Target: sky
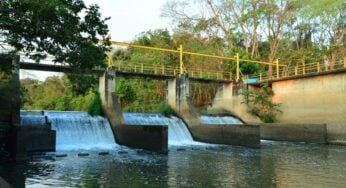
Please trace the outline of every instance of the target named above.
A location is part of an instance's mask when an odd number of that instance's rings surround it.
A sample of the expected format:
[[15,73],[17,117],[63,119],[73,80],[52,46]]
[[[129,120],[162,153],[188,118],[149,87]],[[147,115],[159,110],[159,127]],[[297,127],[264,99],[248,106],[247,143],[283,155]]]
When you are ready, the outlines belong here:
[[[160,17],[162,7],[166,0],[83,0],[87,5],[94,4],[98,4],[100,8],[101,15],[103,18],[108,17],[112,18],[106,22],[108,25],[112,39],[113,41],[124,42],[129,42],[136,38],[136,36],[143,32],[150,30],[162,28],[172,29],[169,26],[169,22],[167,19]],[[21,70],[21,78],[29,77],[44,81],[47,76],[56,75],[62,75],[49,72],[35,71],[25,71]]]
[[112,40],[123,42],[128,42],[134,39],[139,33],[152,29],[165,28],[169,29],[169,25],[168,20],[160,17],[161,11],[160,13],[161,8],[165,2],[165,0],[84,0],[85,3],[89,5],[92,4],[98,4],[100,7],[100,12],[102,13],[102,17],[112,17],[107,23],[109,27]]

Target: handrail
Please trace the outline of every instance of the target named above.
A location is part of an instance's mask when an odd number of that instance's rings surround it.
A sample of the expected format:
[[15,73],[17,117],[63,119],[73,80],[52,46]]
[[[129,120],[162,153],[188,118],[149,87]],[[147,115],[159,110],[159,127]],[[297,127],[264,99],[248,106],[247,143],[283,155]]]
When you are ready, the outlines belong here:
[[[277,59],[275,63],[254,60],[244,59],[240,59],[239,57],[239,53],[236,54],[236,56],[232,57],[221,56],[217,55],[209,54],[194,52],[184,51],[182,45],[180,45],[178,49],[172,49],[156,47],[155,47],[133,44],[122,42],[114,41],[110,41],[111,44],[115,45],[131,47],[144,49],[151,50],[167,52],[174,53],[178,53],[179,55],[179,62],[180,66],[179,69],[179,73],[180,75],[184,73],[186,73],[186,69],[184,66],[183,59],[183,55],[190,55],[214,58],[226,60],[231,60],[236,62],[237,68],[236,72],[237,72],[236,76],[236,80],[237,82],[240,78],[240,65],[239,67],[240,62],[246,62],[260,64],[265,65],[269,65],[276,66],[278,70],[280,66],[281,67],[286,67],[286,65],[280,64],[279,63]],[[110,61],[111,56],[109,54],[109,66],[113,66],[112,65]],[[101,40],[99,42],[105,42],[107,41]]]
[[345,57],[344,61],[340,60],[336,62],[335,63],[332,68],[329,64],[325,64],[324,62],[316,62],[310,63],[304,64],[306,63],[295,65],[297,66],[290,66],[284,67],[278,70],[274,70],[271,74],[267,72],[263,72],[255,74],[249,75],[247,77],[252,79],[256,79],[258,81],[266,81],[274,79],[287,78],[287,77],[304,75],[314,73],[326,72],[327,71],[341,69],[346,69],[346,59]]
[[[131,62],[132,63],[127,62],[127,63],[117,61],[113,65],[113,67],[117,68],[118,71],[125,71],[137,73],[143,73],[157,75],[167,75],[174,76],[179,74],[179,68],[178,66],[174,66],[159,64],[158,65],[141,63]],[[192,78],[206,79],[223,80],[229,80],[230,74],[227,73],[222,71],[211,71],[207,69],[199,69],[187,68],[186,71],[190,76]]]

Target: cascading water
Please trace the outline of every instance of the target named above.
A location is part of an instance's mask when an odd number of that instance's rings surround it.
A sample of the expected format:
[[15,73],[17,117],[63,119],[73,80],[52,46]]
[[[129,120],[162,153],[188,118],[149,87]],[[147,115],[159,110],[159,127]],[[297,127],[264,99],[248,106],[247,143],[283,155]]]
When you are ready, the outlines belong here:
[[[99,149],[111,149],[116,146],[111,128],[107,119],[99,116],[95,117],[90,116],[87,112],[45,111],[21,111],[21,125],[43,125],[47,121],[51,123],[52,129],[56,131],[56,150],[68,150]],[[160,114],[148,113],[124,113],[125,124],[132,125],[164,125],[168,126],[168,144],[171,146],[196,145],[204,145],[204,143],[196,142],[193,139],[189,131],[182,120],[176,117],[166,117]]]
[[216,124],[229,125],[235,124],[240,125],[238,124],[243,124],[240,120],[234,117],[230,116],[201,116],[201,119],[204,124],[213,124],[218,125]]
[[44,125],[46,122],[44,114],[43,116],[43,111],[27,111],[21,110],[20,113],[20,121],[21,125]]
[[124,113],[124,117],[126,124],[133,125],[167,125],[168,127],[168,143],[170,146],[191,145],[202,145],[205,143],[195,142],[193,139],[189,131],[182,120],[176,117],[166,117],[160,114],[148,113]]
[[87,112],[70,112],[48,111],[44,111],[43,115],[29,113],[22,110],[21,115],[21,121],[22,125],[32,124],[41,125],[45,123],[45,116],[47,117],[47,121],[51,123],[52,129],[56,131],[56,150],[72,150],[105,149],[112,149],[116,146],[112,132],[108,120],[104,118],[99,116],[95,117],[90,116]]

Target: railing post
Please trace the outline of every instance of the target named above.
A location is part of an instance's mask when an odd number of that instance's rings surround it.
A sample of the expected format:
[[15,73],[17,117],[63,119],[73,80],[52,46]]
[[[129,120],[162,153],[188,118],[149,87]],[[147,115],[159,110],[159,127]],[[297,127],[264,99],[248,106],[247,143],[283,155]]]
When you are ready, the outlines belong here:
[[280,77],[279,70],[279,59],[276,59],[276,70],[277,74],[276,77],[279,78]]
[[240,78],[240,66],[239,57],[239,53],[237,53],[236,56],[235,55],[237,65],[235,66],[237,66],[236,69],[236,81],[238,82]]
[[320,63],[318,61],[316,65],[317,65],[317,72],[320,72]]
[[295,68],[295,75],[298,75],[298,65],[296,65]]
[[180,56],[179,54],[180,69],[180,75],[183,75],[183,47],[180,43],[179,52]]
[[107,52],[108,64],[108,68],[112,66],[111,52],[109,52],[111,51]]
[[[111,47],[108,48],[109,51],[107,53],[108,62],[107,60],[108,64],[108,67],[106,68],[111,68],[109,67],[114,66],[112,62],[111,51]],[[111,35],[108,36],[110,41],[111,41]]]
[[306,70],[305,65],[305,61],[303,61],[303,74],[304,76],[306,72],[305,68]]
[[162,73],[164,76],[165,73],[165,69],[163,64],[162,66]]
[[262,72],[260,72],[260,78],[259,78],[261,82],[262,78]]
[[141,65],[141,73],[145,72],[144,71],[144,68],[142,63]]
[[346,67],[346,56],[345,54],[343,59],[344,67],[345,69]]

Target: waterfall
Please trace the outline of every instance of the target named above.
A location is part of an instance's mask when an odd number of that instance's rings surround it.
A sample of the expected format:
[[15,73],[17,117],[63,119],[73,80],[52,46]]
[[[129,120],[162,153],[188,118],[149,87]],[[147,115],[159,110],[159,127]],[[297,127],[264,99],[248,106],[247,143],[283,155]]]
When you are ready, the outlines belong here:
[[201,116],[201,119],[204,124],[221,124],[225,125],[225,124],[229,125],[236,124],[243,124],[240,120],[234,117],[230,116]]
[[111,149],[116,146],[111,128],[107,119],[99,116],[94,117],[90,116],[87,112],[78,112],[48,111],[44,111],[43,115],[32,113],[27,112],[29,111],[21,111],[21,121],[22,125],[33,124],[45,124],[45,115],[47,119],[51,124],[52,130],[56,131],[56,150],[62,150],[105,149]]
[[[111,149],[117,146],[115,142],[111,127],[107,119],[99,116],[93,117],[86,112],[64,111],[21,111],[21,125],[42,125],[46,122],[45,117],[51,125],[52,129],[56,131],[56,150],[86,150],[95,148],[96,149]],[[182,120],[176,117],[166,117],[160,114],[150,113],[124,113],[124,117],[125,121],[128,126],[135,125],[164,125],[168,126],[168,144],[171,146],[194,145],[203,145],[205,143],[195,142],[186,126]]]
[[150,113],[124,113],[124,117],[126,124],[133,125],[167,125],[168,127],[168,143],[170,146],[175,145],[177,146],[182,145],[201,145],[204,143],[196,142],[194,141],[189,131],[182,120],[176,117],[166,117],[160,114]]

